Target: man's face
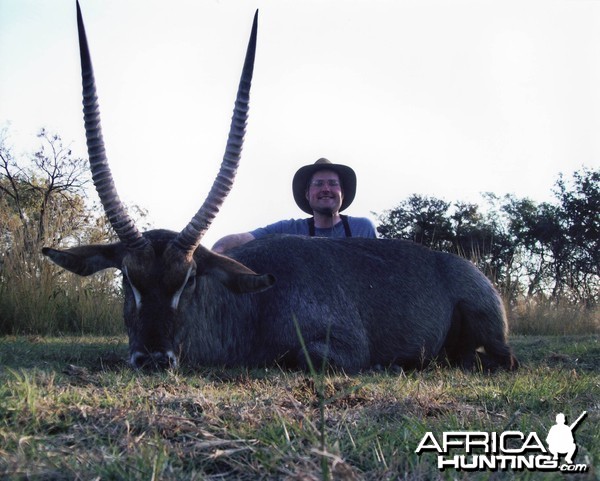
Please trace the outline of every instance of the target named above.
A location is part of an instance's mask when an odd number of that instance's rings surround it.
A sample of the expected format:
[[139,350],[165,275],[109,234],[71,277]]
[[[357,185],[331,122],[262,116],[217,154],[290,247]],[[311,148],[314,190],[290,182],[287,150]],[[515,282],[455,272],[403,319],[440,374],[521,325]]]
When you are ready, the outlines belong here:
[[312,177],[306,192],[306,197],[313,211],[323,215],[333,215],[338,213],[342,203],[343,197],[343,193],[338,174],[330,170],[322,170],[315,173]]

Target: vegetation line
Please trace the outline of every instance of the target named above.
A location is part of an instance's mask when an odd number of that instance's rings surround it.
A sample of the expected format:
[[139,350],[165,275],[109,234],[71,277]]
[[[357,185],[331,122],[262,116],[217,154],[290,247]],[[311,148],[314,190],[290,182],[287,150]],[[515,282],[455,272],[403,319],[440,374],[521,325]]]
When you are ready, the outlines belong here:
[[[412,195],[392,209],[380,215],[378,230],[383,237],[409,239],[435,249],[454,252],[473,260],[499,288],[509,308],[512,333],[561,335],[585,331],[599,333],[600,270],[600,169],[583,168],[568,180],[562,176],[557,180],[555,192],[556,203],[539,203],[510,196],[485,195],[486,206],[456,202],[452,203],[431,197]],[[84,278],[66,273],[41,257],[41,250],[44,245],[61,246],[111,242],[115,237],[102,211],[85,196],[89,176],[86,159],[75,157],[59,136],[42,129],[39,134],[39,147],[34,153],[17,156],[9,141],[10,131],[0,130],[0,334],[32,334],[55,335],[62,333],[116,335],[123,331],[120,312],[122,303],[118,272],[109,270]],[[144,210],[130,205],[129,212],[144,231]]]

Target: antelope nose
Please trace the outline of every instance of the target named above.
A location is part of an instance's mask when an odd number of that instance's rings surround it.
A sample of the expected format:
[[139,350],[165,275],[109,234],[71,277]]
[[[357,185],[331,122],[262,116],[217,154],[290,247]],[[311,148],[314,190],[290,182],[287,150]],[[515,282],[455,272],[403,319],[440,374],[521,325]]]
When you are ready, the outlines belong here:
[[130,358],[131,365],[136,369],[156,370],[171,369],[177,368],[178,364],[176,356],[172,351],[162,352],[143,353],[138,351],[133,353]]

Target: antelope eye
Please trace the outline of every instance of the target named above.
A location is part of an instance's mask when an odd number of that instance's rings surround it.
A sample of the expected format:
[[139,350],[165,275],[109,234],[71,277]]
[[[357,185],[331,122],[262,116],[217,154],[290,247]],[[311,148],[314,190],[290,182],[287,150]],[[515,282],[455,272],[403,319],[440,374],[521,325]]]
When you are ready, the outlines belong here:
[[191,272],[189,276],[188,277],[185,287],[186,288],[190,288],[194,286],[196,281],[196,277],[195,272]]

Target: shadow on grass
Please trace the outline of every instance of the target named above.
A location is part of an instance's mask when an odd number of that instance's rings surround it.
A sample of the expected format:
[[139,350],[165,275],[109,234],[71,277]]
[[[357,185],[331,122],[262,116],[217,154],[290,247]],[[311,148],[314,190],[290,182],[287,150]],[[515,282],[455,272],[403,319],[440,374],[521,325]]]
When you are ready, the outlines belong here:
[[[74,365],[86,368],[92,372],[129,369],[127,358],[128,346],[126,337],[70,336],[60,337],[26,336],[0,336],[0,366],[11,369],[28,368],[35,368],[64,371],[65,366]],[[516,355],[523,366],[533,367],[542,365],[550,367],[576,369],[587,371],[600,371],[600,336],[595,335],[585,336],[514,336],[510,341]],[[229,381],[238,382],[244,379],[268,377],[269,369],[255,369],[237,368],[233,369],[199,368],[191,371],[199,374],[204,373],[215,381],[225,382]],[[399,375],[396,370],[383,371],[392,376]],[[180,372],[189,373],[190,369],[184,366]],[[275,371],[281,369],[274,366]]]
[[532,367],[542,365],[559,368],[580,369],[586,371],[600,371],[600,336],[594,335],[584,336],[578,335],[570,336],[514,336],[510,341],[516,356],[523,365]]
[[106,371],[120,369],[127,366],[127,342],[126,338],[110,337],[83,337],[71,336],[67,337],[15,336],[0,337],[0,365],[6,368],[14,369],[25,368],[36,368],[52,370],[62,370],[69,365],[77,365],[93,371],[101,370]]

